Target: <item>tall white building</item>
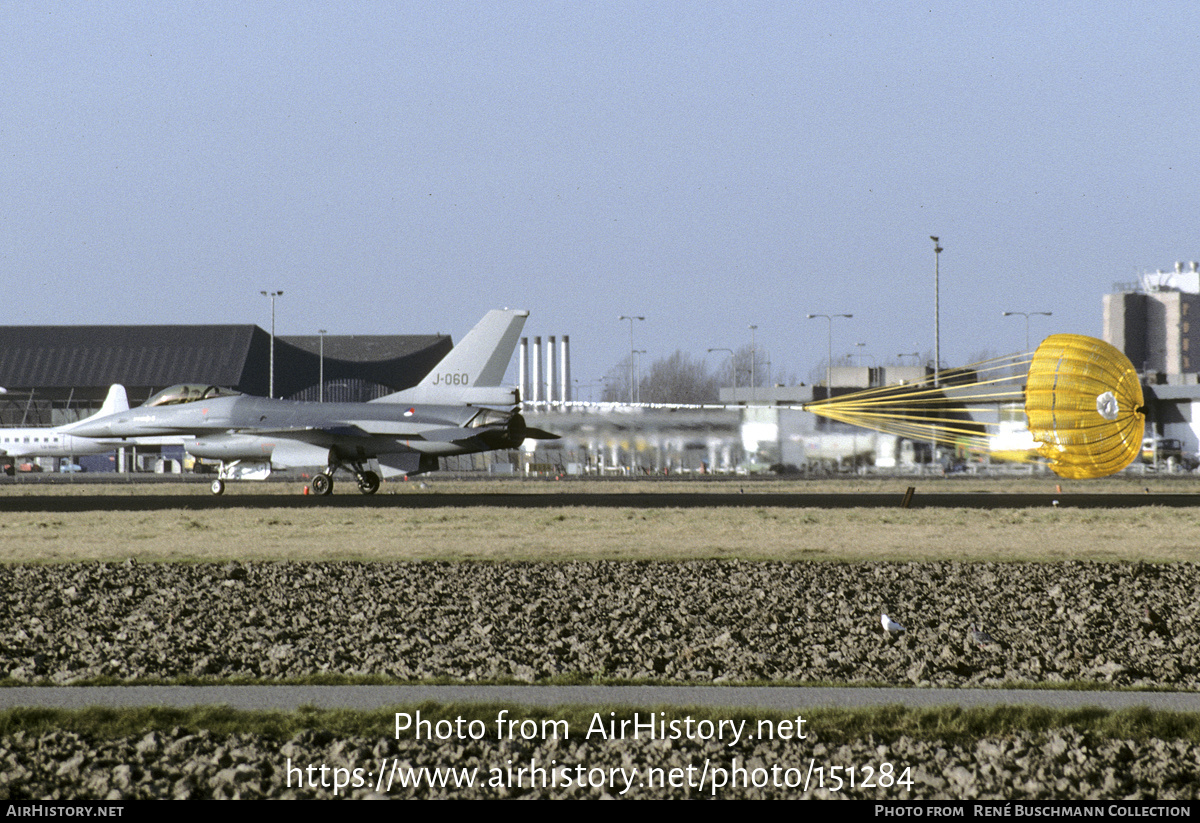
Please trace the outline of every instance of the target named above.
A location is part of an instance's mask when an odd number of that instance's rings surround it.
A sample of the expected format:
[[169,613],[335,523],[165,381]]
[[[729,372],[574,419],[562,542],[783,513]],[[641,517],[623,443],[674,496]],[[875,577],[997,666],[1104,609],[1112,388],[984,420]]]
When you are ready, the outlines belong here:
[[[1192,261],[1188,264],[1176,263],[1174,271],[1143,274],[1135,283],[1121,284],[1121,292],[1104,295],[1104,339],[1125,353],[1136,369],[1150,375],[1163,374],[1167,383],[1196,382],[1183,376],[1200,373],[1200,264]],[[1159,382],[1150,376],[1147,382]]]

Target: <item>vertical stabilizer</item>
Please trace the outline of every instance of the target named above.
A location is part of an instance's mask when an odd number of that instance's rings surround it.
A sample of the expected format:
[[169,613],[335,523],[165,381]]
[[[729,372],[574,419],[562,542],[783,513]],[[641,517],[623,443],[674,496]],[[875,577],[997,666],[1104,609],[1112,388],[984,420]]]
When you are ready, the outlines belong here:
[[514,402],[515,393],[507,390],[499,391],[529,312],[524,310],[505,310],[491,310],[430,372],[417,386],[378,399],[374,402],[508,404]]
[[100,409],[95,416],[106,415],[126,411],[130,408],[125,387],[120,384],[112,384]]
[[503,310],[492,310],[450,351],[418,385],[424,387],[428,386],[461,385],[476,387],[500,387],[529,311]]
[[112,384],[100,409],[94,414],[75,422],[58,427],[58,432],[69,432],[84,420],[101,417],[130,410],[125,386],[118,384]]

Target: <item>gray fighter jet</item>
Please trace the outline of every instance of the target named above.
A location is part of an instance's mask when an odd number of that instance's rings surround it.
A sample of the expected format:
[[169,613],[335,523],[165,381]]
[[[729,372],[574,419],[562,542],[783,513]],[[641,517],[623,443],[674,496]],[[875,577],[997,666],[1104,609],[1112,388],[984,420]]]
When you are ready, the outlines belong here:
[[72,435],[106,440],[167,435],[195,436],[185,449],[195,457],[220,460],[220,470],[211,492],[221,495],[228,479],[263,480],[276,468],[318,468],[309,485],[315,495],[330,495],[336,470],[352,473],[362,494],[377,492],[382,476],[409,475],[437,470],[439,457],[518,447],[526,438],[555,439],[556,435],[527,427],[520,411],[519,389],[500,385],[529,312],[494,309],[452,349],[417,386],[365,403],[313,403],[255,397],[217,386],[182,384],[163,390],[138,407],[122,413],[94,417],[72,427]]

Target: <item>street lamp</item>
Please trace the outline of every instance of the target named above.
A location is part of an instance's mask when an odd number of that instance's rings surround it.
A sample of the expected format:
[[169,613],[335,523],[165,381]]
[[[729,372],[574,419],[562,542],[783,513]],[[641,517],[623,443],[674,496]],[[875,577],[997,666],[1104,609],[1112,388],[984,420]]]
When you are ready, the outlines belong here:
[[811,319],[819,317],[825,318],[828,322],[827,373],[826,385],[827,393],[827,397],[832,395],[831,373],[832,361],[832,319],[836,317],[848,318],[852,318],[853,314],[838,314],[834,315],[822,314],[808,314],[806,319]]
[[633,352],[634,348],[633,339],[633,320],[645,321],[645,316],[619,316],[619,321],[629,320],[630,324],[630,350],[631,354],[630,363],[630,402],[634,403],[634,357]]
[[939,384],[940,352],[940,275],[939,268],[940,254],[943,250],[939,243],[939,238],[935,236],[929,236],[934,243],[935,261],[935,329],[934,372],[934,385],[936,388]]
[[756,399],[757,372],[756,365],[756,344],[755,340],[757,325],[752,324],[748,326],[752,333],[752,363],[750,379],[751,399]]
[[269,397],[274,399],[274,363],[275,341],[275,297],[283,295],[283,290],[277,291],[259,291],[264,296],[269,296],[271,303],[271,320],[269,382]]
[[1025,352],[1030,352],[1029,329],[1029,320],[1030,316],[1052,316],[1052,312],[1030,312],[1008,311],[1003,311],[1001,315],[1005,317],[1017,315],[1025,317]]
[[873,365],[875,362],[875,356],[864,351],[867,345],[865,342],[858,342],[855,347],[862,350],[853,353],[850,357],[867,357],[871,359]]
[[637,388],[636,397],[636,402],[640,403],[640,355],[646,354],[648,350],[633,350],[632,355],[637,356],[636,361],[637,366],[636,371],[636,384]]
[[319,402],[323,402],[323,389],[324,385],[323,366],[323,352],[324,336],[328,332],[324,329],[318,329],[319,337]]
[[734,391],[733,402],[737,404],[737,395],[736,390],[737,386],[736,373],[737,373],[736,366],[734,359],[734,351],[729,348],[709,348],[706,352],[711,353],[717,351],[729,352],[730,358],[730,365],[733,378],[733,385]]

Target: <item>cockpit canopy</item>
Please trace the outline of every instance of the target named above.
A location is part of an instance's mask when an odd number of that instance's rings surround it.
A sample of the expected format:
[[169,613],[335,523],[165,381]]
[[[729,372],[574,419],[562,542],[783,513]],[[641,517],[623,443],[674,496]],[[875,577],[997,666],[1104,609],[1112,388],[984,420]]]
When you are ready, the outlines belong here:
[[142,406],[146,407],[174,405],[221,397],[241,395],[241,392],[219,386],[202,384],[178,384],[162,390],[150,397]]

